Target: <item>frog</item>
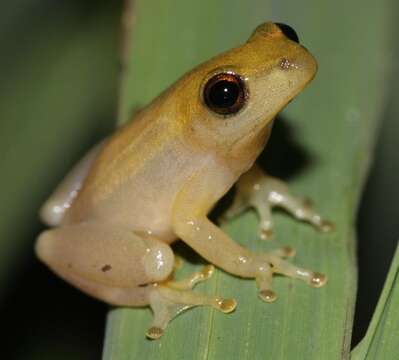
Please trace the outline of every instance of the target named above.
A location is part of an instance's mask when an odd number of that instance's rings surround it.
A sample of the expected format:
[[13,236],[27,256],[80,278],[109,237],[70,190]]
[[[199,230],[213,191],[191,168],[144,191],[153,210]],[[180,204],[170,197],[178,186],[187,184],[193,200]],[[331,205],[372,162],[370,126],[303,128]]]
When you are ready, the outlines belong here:
[[[160,339],[172,319],[185,310],[195,306],[209,306],[223,313],[235,311],[236,299],[202,294],[192,290],[195,285],[210,278],[216,267],[236,276],[255,280],[259,298],[269,304],[278,298],[271,286],[274,274],[301,280],[314,287],[322,287],[328,280],[324,274],[297,266],[288,260],[296,251],[287,246],[260,253],[256,253],[237,243],[209,218],[209,213],[223,196],[237,183],[236,197],[227,215],[228,219],[249,208],[254,208],[259,215],[259,232],[262,239],[270,238],[274,229],[270,211],[274,206],[282,207],[296,218],[308,222],[321,231],[327,232],[333,230],[333,224],[323,218],[304,198],[293,195],[285,183],[269,175],[254,163],[268,141],[276,115],[309,84],[317,72],[317,62],[311,53],[300,43],[296,33],[291,27],[280,23],[266,22],[257,27],[246,42],[205,62],[186,74],[107,138],[92,148],[69,173],[41,208],[40,217],[50,228],[39,234],[35,247],[36,256],[60,277],[85,293],[113,306],[134,307],[149,306],[154,314],[146,335],[150,339]],[[210,264],[178,281],[174,275],[182,260],[172,250],[171,244],[180,239]]]

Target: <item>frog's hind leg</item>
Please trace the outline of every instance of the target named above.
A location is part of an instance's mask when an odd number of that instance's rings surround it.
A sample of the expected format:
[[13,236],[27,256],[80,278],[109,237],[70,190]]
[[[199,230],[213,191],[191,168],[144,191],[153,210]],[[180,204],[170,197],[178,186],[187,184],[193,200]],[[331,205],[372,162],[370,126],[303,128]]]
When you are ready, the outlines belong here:
[[277,179],[267,175],[255,164],[252,169],[242,176],[237,184],[237,193],[231,209],[229,209],[225,216],[227,219],[250,207],[256,208],[260,218],[259,232],[262,239],[271,239],[273,232],[273,223],[270,210],[274,207],[281,207],[297,219],[309,223],[322,232],[328,232],[334,230],[334,225],[327,220],[323,219],[321,215],[313,209],[309,201],[305,199],[292,195],[285,183]]
[[174,263],[174,254],[169,245],[162,242],[156,237],[134,232],[129,229],[111,224],[95,222],[85,222],[61,227],[44,231],[38,238],[35,249],[38,257],[42,261],[61,277],[89,295],[113,305],[134,306],[140,306],[148,304],[148,289],[146,285],[167,280],[173,271]]
[[223,312],[229,312],[233,310],[236,304],[234,300],[225,300],[215,296],[208,296],[195,293],[191,290],[196,284],[207,279],[212,275],[213,267],[209,265],[185,279],[177,281],[173,280],[173,272],[178,263],[169,245],[150,235],[141,233],[136,233],[123,227],[104,223],[88,222],[65,226],[45,231],[40,235],[36,245],[36,253],[40,259],[61,277],[89,295],[112,305],[123,306],[139,306],[150,305],[154,313],[154,320],[150,329],[147,334],[149,338],[154,339],[161,336],[168,323],[181,312],[193,306],[206,305],[211,306]]
[[209,296],[193,292],[191,289],[198,283],[207,279],[212,275],[214,268],[211,264],[204,267],[201,271],[195,272],[187,278],[179,281],[168,281],[159,284],[153,290],[150,295],[150,305],[154,315],[152,323],[146,334],[149,339],[157,339],[162,336],[165,329],[170,321],[182,312],[195,306],[208,305],[224,313],[232,312],[236,306],[236,301],[233,299],[225,299],[215,296]]

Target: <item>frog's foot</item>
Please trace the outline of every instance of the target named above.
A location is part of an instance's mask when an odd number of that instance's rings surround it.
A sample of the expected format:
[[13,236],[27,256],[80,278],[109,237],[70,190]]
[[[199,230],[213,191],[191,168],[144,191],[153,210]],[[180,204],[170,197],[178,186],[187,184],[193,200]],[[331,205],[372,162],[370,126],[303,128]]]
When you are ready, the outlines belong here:
[[214,268],[211,264],[204,267],[201,271],[195,272],[188,278],[178,281],[169,281],[158,284],[150,294],[150,305],[154,315],[152,323],[146,334],[149,339],[159,339],[163,334],[165,329],[170,321],[175,317],[184,311],[195,306],[206,305],[210,306],[222,312],[227,313],[232,312],[236,306],[236,301],[233,299],[225,299],[215,296],[210,296],[194,293],[191,289],[198,283],[207,279],[212,275]]
[[285,257],[290,257],[294,255],[293,249],[289,247],[285,247],[260,255],[259,258],[258,274],[256,277],[256,281],[259,291],[259,297],[266,302],[274,302],[277,298],[277,296],[272,289],[271,286],[273,274],[279,274],[304,281],[314,287],[322,287],[327,281],[327,277],[323,274],[299,267],[282,259]]
[[212,265],[208,265],[203,267],[201,271],[199,271],[195,272],[188,277],[182,280],[176,281],[168,281],[166,285],[170,288],[181,290],[186,290],[191,289],[197,284],[210,278],[212,275],[214,271],[214,266]]
[[334,229],[334,225],[330,221],[323,219],[319,213],[314,210],[309,200],[294,196],[290,193],[288,188],[285,183],[277,179],[264,174],[256,165],[250,171],[242,176],[237,184],[237,193],[232,206],[224,217],[229,218],[243,211],[249,207],[255,208],[260,217],[259,234],[262,239],[271,239],[273,232],[273,223],[270,210],[274,207],[279,207],[284,209],[298,220],[304,221],[309,223],[322,232],[329,232]]

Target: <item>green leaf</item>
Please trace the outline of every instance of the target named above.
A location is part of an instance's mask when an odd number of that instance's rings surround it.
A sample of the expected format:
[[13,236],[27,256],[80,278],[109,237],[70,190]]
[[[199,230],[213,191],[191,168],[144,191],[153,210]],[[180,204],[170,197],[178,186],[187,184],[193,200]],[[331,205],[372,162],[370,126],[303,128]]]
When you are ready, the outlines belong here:
[[395,253],[385,284],[376,309],[366,335],[364,338],[351,353],[351,360],[395,359],[398,355],[397,343],[399,331],[399,245]]
[[[318,58],[320,69],[315,81],[284,113],[284,132],[277,140],[283,152],[295,146],[296,150],[281,157],[283,167],[300,151],[307,155],[307,164],[289,180],[294,192],[311,196],[322,213],[335,222],[338,230],[332,235],[321,235],[308,226],[295,222],[283,214],[276,214],[276,238],[271,244],[262,243],[256,236],[257,219],[253,213],[248,213],[223,227],[233,238],[253,250],[260,251],[287,243],[298,250],[295,263],[322,271],[330,276],[327,286],[321,289],[312,289],[301,283],[284,278],[275,279],[275,289],[280,299],[270,306],[258,300],[254,282],[236,278],[220,271],[197,290],[237,298],[239,306],[233,314],[225,315],[206,308],[197,308],[177,318],[169,327],[162,340],[150,342],[143,337],[152,315],[148,309],[114,309],[109,313],[103,359],[131,359],[140,358],[163,359],[262,359],[348,359],[356,288],[356,271],[354,253],[354,217],[365,176],[385,94],[383,87],[387,62],[389,24],[386,20],[391,2],[387,0],[375,7],[371,1],[302,2],[276,1],[260,1],[244,2],[236,0],[190,2],[185,0],[166,0],[161,2],[136,0],[130,14],[135,20],[128,29],[119,121],[126,121],[135,109],[146,104],[187,70],[204,60],[244,41],[256,26],[269,19],[291,24],[298,32],[303,43]],[[192,271],[199,265],[186,264],[183,273]],[[373,26],[369,26],[369,18],[373,18]]]

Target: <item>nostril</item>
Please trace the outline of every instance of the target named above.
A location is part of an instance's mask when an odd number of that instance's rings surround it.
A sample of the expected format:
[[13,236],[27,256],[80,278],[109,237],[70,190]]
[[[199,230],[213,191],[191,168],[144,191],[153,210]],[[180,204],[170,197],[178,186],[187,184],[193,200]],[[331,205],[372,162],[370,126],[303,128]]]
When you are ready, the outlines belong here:
[[280,29],[286,37],[295,42],[299,44],[299,38],[296,32],[293,28],[288,25],[281,23],[275,23]]

